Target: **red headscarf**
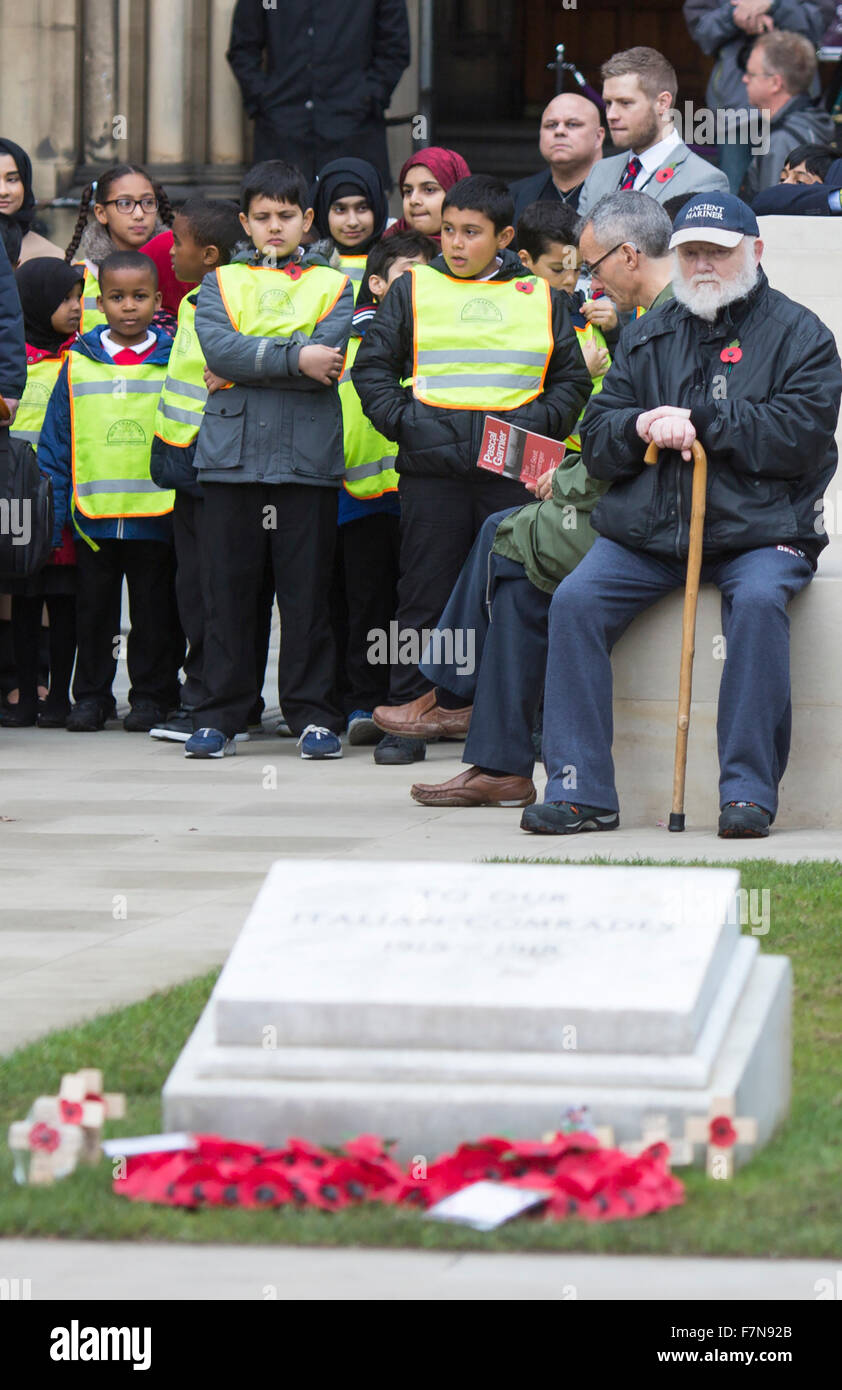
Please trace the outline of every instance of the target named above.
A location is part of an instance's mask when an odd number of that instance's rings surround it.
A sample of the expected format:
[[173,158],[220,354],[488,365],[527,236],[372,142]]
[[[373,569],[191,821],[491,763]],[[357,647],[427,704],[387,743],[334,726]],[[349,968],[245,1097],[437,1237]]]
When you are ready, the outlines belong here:
[[[428,168],[446,192],[457,182],[463,178],[470,176],[471,171],[465,159],[455,151],[440,147],[428,147],[411,156],[401,168],[397,187],[401,188],[408,170],[414,167],[421,166]],[[402,215],[383,235],[388,236],[396,232],[410,230],[409,224]],[[428,234],[436,243],[440,245],[440,235]]]

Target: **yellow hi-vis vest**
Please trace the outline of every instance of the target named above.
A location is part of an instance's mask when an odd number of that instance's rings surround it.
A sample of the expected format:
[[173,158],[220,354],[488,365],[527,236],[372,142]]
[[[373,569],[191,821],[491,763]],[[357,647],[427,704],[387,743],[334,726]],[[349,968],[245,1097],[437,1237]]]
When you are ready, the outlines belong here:
[[51,394],[59,375],[64,357],[47,357],[27,367],[26,386],[17,411],[11,433],[14,437],[27,440],[36,451],[43,422]]
[[297,265],[281,268],[236,263],[217,268],[216,274],[221,296],[232,325],[239,331],[252,336],[287,337],[297,330],[309,335],[334,306],[348,283],[347,276],[327,266],[313,266],[303,269]]
[[364,277],[367,257],[363,255],[347,254],[340,253],[340,270],[351,279],[354,301],[356,303],[362,281]]
[[[581,348],[585,343],[592,343],[601,348],[608,348],[603,335],[598,327],[588,323],[582,328],[574,323],[575,330]],[[565,444],[568,449],[581,453],[581,439],[578,431],[574,431],[565,439]],[[601,391],[605,373],[592,380],[592,395],[597,394]],[[577,425],[581,421],[586,405],[582,410],[577,420]]]
[[165,442],[180,447],[188,447],[196,437],[202,421],[207,394],[203,373],[206,364],[195,328],[195,294],[184,296],[179,305],[177,330],[170,356],[167,374],[158,404],[154,434]]
[[88,262],[84,261],[72,264],[84,266],[84,277],[82,303],[82,317],[78,332],[83,335],[95,327],[107,325],[107,317],[97,308],[97,299],[100,294],[100,287],[97,278]]
[[345,466],[344,488],[354,497],[364,500],[379,497],[385,493],[397,491],[398,479],[393,463],[399,447],[379,433],[364,414],[361,402],[350,376],[350,371],[362,340],[353,336],[349,342],[343,370],[339,380],[339,393],[343,419]]
[[411,269],[414,334],[413,373],[410,383],[414,396],[428,405],[456,409],[507,411],[523,406],[541,393],[553,349],[552,310],[549,283],[528,273],[517,279],[502,282],[459,279],[422,265]]
[[158,401],[167,369],[166,364],[143,362],[136,366],[103,363],[71,351],[68,358],[68,388],[70,404],[73,489],[73,507],[87,518],[144,517],[164,515],[173,509],[175,491],[161,489],[150,479],[149,464]]

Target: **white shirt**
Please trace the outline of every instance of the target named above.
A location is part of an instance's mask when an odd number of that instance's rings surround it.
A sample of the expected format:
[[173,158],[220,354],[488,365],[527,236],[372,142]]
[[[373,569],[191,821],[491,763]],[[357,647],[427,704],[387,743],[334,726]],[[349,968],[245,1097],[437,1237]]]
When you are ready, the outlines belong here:
[[664,164],[673,150],[682,143],[681,138],[673,126],[669,134],[643,152],[637,155],[641,162],[642,167],[635,180],[634,189],[638,190],[647,183],[656,170]]
[[[100,336],[100,344],[113,359],[117,354],[125,350],[123,346],[115,343],[111,337],[110,329],[104,329]],[[157,335],[150,330],[142,343],[130,346],[128,350],[140,355],[149,350],[157,341]]]

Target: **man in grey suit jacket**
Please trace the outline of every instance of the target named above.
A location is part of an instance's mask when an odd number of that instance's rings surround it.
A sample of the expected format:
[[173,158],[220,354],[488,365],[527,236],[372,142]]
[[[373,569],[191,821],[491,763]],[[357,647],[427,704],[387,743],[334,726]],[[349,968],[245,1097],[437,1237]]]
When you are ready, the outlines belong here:
[[662,203],[683,193],[729,190],[726,175],[692,152],[678,135],[673,122],[678,80],[671,64],[655,49],[638,46],[612,56],[601,68],[607,122],[614,145],[622,152],[597,163],[588,175],[579,199],[578,213],[585,214],[602,196],[625,189],[644,192]]

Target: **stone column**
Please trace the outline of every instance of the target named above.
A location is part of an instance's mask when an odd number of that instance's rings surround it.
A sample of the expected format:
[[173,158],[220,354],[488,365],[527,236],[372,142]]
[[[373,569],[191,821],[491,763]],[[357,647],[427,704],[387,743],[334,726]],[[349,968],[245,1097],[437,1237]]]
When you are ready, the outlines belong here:
[[148,0],[148,44],[146,126],[146,161],[152,165],[182,165],[190,158],[186,147],[191,94],[188,87],[186,57],[188,36],[186,0]]
[[208,160],[211,165],[239,165],[246,158],[244,148],[244,118],[241,97],[238,85],[225,56],[228,45],[235,0],[209,0],[210,21],[208,75]]
[[35,199],[46,203],[70,183],[77,158],[76,140],[78,117],[77,63],[80,0],[0,0],[0,32],[2,36],[4,67],[0,91],[0,133],[23,147],[32,159]]
[[82,137],[80,159],[83,164],[112,164],[125,154],[125,133],[120,121],[125,114],[118,111],[117,92],[118,16],[116,4],[103,4],[100,0],[84,0],[81,17],[82,25]]

